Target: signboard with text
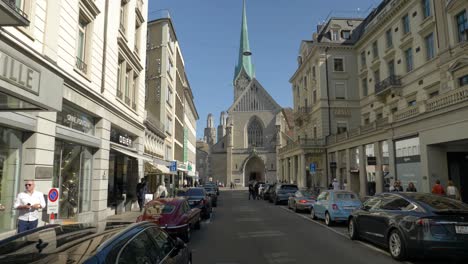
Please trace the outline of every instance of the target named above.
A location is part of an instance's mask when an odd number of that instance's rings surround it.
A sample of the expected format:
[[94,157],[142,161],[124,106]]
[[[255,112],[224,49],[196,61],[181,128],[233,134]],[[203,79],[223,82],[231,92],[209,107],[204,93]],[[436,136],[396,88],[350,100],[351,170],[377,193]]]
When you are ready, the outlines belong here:
[[311,163],[310,166],[310,171],[311,173],[315,173],[316,171],[316,164],[315,163]]
[[177,170],[177,161],[171,161],[171,164],[169,168],[170,170],[170,172],[176,172]]

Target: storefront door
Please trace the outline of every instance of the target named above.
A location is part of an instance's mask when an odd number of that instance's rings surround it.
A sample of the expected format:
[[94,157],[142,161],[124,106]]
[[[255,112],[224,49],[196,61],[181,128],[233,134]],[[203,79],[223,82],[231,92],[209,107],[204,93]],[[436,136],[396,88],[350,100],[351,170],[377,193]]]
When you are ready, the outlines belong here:
[[132,157],[123,154],[113,150],[111,150],[109,160],[108,206],[114,208],[117,214],[130,210],[132,201],[136,199],[136,185],[138,182],[138,160]]

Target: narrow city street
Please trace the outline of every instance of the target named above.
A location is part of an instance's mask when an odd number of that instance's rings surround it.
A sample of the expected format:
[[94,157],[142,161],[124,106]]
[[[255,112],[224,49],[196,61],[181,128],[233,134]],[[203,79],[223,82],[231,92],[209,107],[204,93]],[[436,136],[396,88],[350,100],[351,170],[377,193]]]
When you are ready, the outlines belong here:
[[[218,207],[214,211],[212,219],[204,223],[201,232],[194,232],[190,245],[193,251],[193,263],[216,264],[247,264],[254,263],[258,264],[289,263],[370,263],[374,264],[401,263],[391,258],[384,250],[360,241],[352,241],[347,238],[345,226],[338,226],[331,228],[326,227],[322,223],[311,220],[308,214],[298,214],[288,210],[286,206],[277,206],[262,200],[248,200],[247,191],[223,191],[219,197]],[[424,261],[424,263],[448,263],[447,261],[439,262],[432,262]]]

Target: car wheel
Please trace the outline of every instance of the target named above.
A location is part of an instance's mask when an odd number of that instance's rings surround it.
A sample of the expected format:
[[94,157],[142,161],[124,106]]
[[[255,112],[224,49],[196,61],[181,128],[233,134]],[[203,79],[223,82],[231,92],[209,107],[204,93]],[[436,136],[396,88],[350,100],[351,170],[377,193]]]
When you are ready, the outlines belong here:
[[201,218],[200,216],[194,226],[194,229],[199,230],[201,229]]
[[190,242],[191,234],[190,224],[187,228],[187,229],[184,235],[183,236],[183,241],[187,243]]
[[325,223],[327,226],[331,226],[333,225],[333,221],[332,221],[330,216],[328,212],[326,212],[325,217]]
[[279,202],[277,198],[276,198],[274,203],[275,205],[279,205]]
[[315,214],[315,212],[314,208],[311,208],[311,216],[313,220],[316,220],[317,218]]
[[395,259],[401,261],[405,259],[406,259],[406,251],[405,244],[403,238],[401,234],[398,230],[394,229],[396,230],[392,230],[388,238],[388,246],[390,255]]
[[351,240],[355,240],[359,239],[357,227],[356,223],[354,218],[351,218],[348,222],[348,233],[349,237]]

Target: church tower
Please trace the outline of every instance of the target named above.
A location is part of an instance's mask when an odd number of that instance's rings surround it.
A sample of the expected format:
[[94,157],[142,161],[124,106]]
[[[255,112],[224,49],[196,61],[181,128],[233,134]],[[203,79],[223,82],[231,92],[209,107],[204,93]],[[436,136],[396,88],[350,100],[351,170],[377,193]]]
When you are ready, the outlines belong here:
[[217,140],[219,141],[225,136],[226,132],[226,113],[223,111],[220,116],[220,122],[217,129],[218,129],[217,134]]
[[216,127],[215,129],[213,115],[210,113],[207,118],[207,125],[204,131],[204,137],[207,144],[212,145],[216,143]]
[[247,21],[246,6],[245,0],[243,2],[242,24],[241,29],[240,43],[237,67],[236,65],[233,82],[234,90],[234,101],[236,100],[248,85],[255,76],[255,72],[251,57],[251,52],[249,42]]

